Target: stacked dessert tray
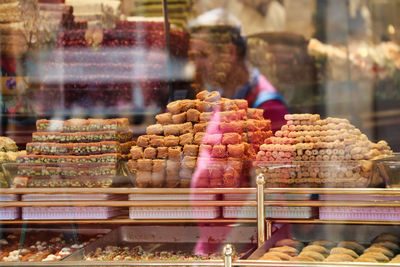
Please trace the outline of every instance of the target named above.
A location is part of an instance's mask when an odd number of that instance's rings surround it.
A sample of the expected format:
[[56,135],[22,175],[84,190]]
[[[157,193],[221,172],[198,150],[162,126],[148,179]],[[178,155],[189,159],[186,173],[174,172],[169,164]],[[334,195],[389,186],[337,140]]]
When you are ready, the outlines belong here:
[[[130,243],[134,249],[139,244],[143,250],[156,248],[164,251],[169,249],[166,238],[171,235],[186,244],[182,247],[176,246],[177,250],[184,248],[193,248],[196,244],[189,240],[195,231],[187,230],[192,223],[206,223],[211,224],[210,228],[218,229],[232,223],[247,223],[254,231],[251,235],[255,243],[259,241],[259,249],[257,253],[264,253],[270,248],[274,246],[278,239],[284,239],[290,228],[290,238],[297,239],[306,244],[317,240],[326,239],[336,242],[347,240],[355,241],[369,247],[371,239],[382,233],[399,234],[398,227],[400,221],[396,220],[386,221],[377,219],[373,220],[336,220],[316,218],[271,218],[267,216],[264,208],[264,216],[260,216],[262,203],[267,206],[296,207],[335,207],[339,206],[350,207],[400,207],[397,200],[400,193],[398,189],[372,189],[286,188],[263,188],[259,184],[259,188],[219,189],[192,189],[116,188],[60,189],[56,188],[50,189],[28,188],[2,189],[1,194],[6,195],[23,195],[21,201],[1,202],[1,207],[41,207],[45,206],[92,207],[100,206],[105,207],[160,207],[164,206],[227,207],[251,206],[257,209],[256,192],[261,189],[266,200],[259,198],[258,203],[259,226],[257,238],[253,235],[256,231],[256,220],[240,218],[234,219],[219,218],[211,219],[182,218],[178,219],[163,218],[151,219],[132,219],[125,217],[95,220],[69,220],[65,219],[53,220],[2,220],[3,225],[42,224],[62,224],[74,222],[80,225],[92,225],[98,223],[110,225],[120,223],[125,225],[134,224],[138,225],[122,227],[113,232],[114,237],[99,244],[100,239],[83,250],[78,251],[65,260],[73,261],[72,265],[83,260],[82,255],[89,255],[93,246],[104,248],[104,244],[111,246],[118,245],[123,249],[125,244]],[[288,266],[288,262],[272,262],[256,259],[258,254],[253,254],[248,260],[233,258],[235,266],[249,266],[253,264],[268,266]],[[45,196],[57,195],[61,190],[66,194],[78,194],[87,201],[67,200],[66,196],[60,196],[61,200],[49,202]],[[242,252],[242,243],[229,240],[221,237],[218,244],[218,259],[222,259],[221,252],[225,244],[232,243],[236,249]],[[120,197],[129,195],[130,201],[117,198],[106,200],[94,200],[95,195],[112,194]],[[158,227],[171,227],[179,230],[179,235],[169,231],[161,230],[155,234],[151,232]],[[154,244],[147,246],[139,237],[135,232],[141,235],[150,235]],[[332,263],[301,263],[295,266],[331,266]],[[222,266],[222,260],[212,261],[208,258],[208,266]],[[366,266],[361,263],[340,263],[340,266]],[[122,265],[138,265],[131,260]],[[315,200],[310,195],[320,194],[319,200]],[[145,200],[158,195],[160,200]],[[382,199],[378,202],[373,198],[366,198],[378,196]],[[210,240],[216,240],[218,235],[214,234]],[[141,226],[150,223],[158,226]],[[195,238],[190,240],[198,240],[199,236],[195,234]],[[356,200],[348,201],[352,195]],[[107,265],[115,262],[107,262],[101,265]],[[368,263],[374,266],[380,266],[376,263]],[[281,196],[281,199],[269,195]],[[175,200],[170,200],[173,194]],[[224,231],[217,231],[220,235]],[[184,257],[184,253],[177,256]],[[201,262],[205,258],[198,258]],[[94,261],[87,264],[94,265]]]
[[[138,262],[144,263],[147,262],[159,263],[165,261],[169,262],[173,265],[175,261],[181,261],[187,263],[195,263],[208,262],[211,266],[215,264],[220,265],[222,262],[222,252],[224,244],[229,243],[234,244],[236,249],[238,258],[247,258],[256,248],[256,229],[251,226],[200,226],[123,226],[113,231],[109,234],[85,247],[77,251],[67,258],[66,261],[87,261],[85,262],[101,261],[106,263],[110,261],[122,261],[127,263]],[[110,255],[111,250],[114,255]]]
[[[18,208],[67,207],[80,208],[103,207],[113,209],[131,209],[130,217],[126,213],[120,216],[108,218],[42,218],[38,221],[33,218],[25,218],[21,220],[5,219],[0,222],[4,225],[55,225],[75,223],[81,226],[99,224],[114,226],[120,224],[127,225],[131,224],[136,226],[127,226],[115,230],[111,239],[107,236],[89,246],[84,250],[78,251],[64,260],[71,260],[71,267],[81,263],[85,256],[91,259],[86,265],[94,265],[101,254],[107,252],[107,246],[118,246],[117,251],[124,253],[133,253],[151,251],[148,257],[150,261],[143,265],[195,265],[222,266],[222,252],[224,245],[231,243],[239,252],[240,257],[232,258],[234,266],[289,266],[292,262],[281,261],[259,260],[259,253],[263,255],[281,239],[290,238],[299,240],[305,244],[324,239],[337,243],[348,240],[370,247],[372,238],[383,233],[399,234],[398,227],[400,220],[385,214],[386,217],[366,217],[374,211],[389,210],[396,216],[396,209],[400,207],[400,190],[395,188],[265,188],[262,172],[257,178],[257,188],[22,188],[0,189],[2,197],[15,196],[21,201],[13,200],[0,202],[2,208]],[[217,239],[218,234],[225,233],[219,228],[238,224],[247,224],[257,235],[251,234],[251,244],[258,241],[259,249],[247,259],[242,246],[246,239],[241,243],[222,238]],[[210,239],[216,254],[207,254],[206,258],[186,253],[184,249],[192,251],[200,237],[186,227],[196,225],[202,229],[205,224],[217,230]],[[191,208],[192,212],[199,208],[207,208],[220,211],[218,215],[200,218],[199,213],[189,212],[189,216],[173,217],[167,216],[178,212],[166,212],[166,208],[174,209],[178,207]],[[312,216],[301,216],[297,217],[272,215],[268,213],[274,207],[279,209],[290,208],[309,208],[313,211]],[[370,209],[360,215],[353,212],[353,217],[321,217],[327,208],[358,209]],[[297,266],[365,266],[365,263],[298,262]],[[148,207],[157,209],[165,213],[153,217],[133,212],[137,208],[148,209]],[[169,234],[173,234],[175,239],[181,241],[179,246],[172,246],[174,253],[169,253],[169,245],[166,239]],[[227,209],[239,210],[238,215],[243,214],[245,209],[251,208],[251,216],[226,216]],[[137,236],[128,236],[136,232],[143,234],[151,234],[153,243],[149,245]],[[163,230],[156,233],[151,232],[158,227],[176,227],[177,232]],[[174,258],[173,262],[162,259],[153,262],[153,257],[162,255]],[[387,265],[395,265],[395,263],[367,263],[374,266]],[[128,259],[123,265],[138,265],[139,263]],[[102,262],[102,265],[115,265],[116,261]],[[291,236],[286,235],[289,229]],[[187,261],[194,257],[195,261]],[[184,252],[176,253],[179,249]],[[115,259],[120,260],[117,254]],[[129,248],[126,252],[125,245]],[[147,224],[158,225],[156,227]],[[96,248],[90,250],[96,244]],[[228,246],[225,252],[229,252]],[[40,263],[45,265],[51,263]]]
[[1,248],[0,261],[2,265],[9,263],[13,265],[17,265],[22,262],[38,263],[43,262],[50,262],[61,261],[76,251],[101,238],[112,230],[108,229],[93,229],[68,227],[62,228],[46,228],[40,227],[38,228],[3,228],[0,234],[1,244]]

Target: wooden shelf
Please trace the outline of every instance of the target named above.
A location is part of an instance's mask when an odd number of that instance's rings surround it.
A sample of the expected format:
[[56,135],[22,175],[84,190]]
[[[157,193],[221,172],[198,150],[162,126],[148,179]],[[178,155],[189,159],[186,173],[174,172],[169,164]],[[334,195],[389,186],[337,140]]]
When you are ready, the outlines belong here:
[[273,194],[314,194],[335,195],[339,194],[354,195],[399,195],[399,201],[400,199],[400,188],[268,188],[264,190],[264,193]]
[[2,262],[0,266],[13,266],[11,267],[20,266],[54,266],[69,266],[73,267],[78,266],[119,266],[117,267],[126,266],[179,266],[214,266],[225,266],[223,260],[215,261],[173,261],[168,261],[67,261],[45,262],[35,262],[33,265],[32,262]]
[[[320,201],[316,200],[304,201],[264,201],[264,206],[269,206],[274,207],[272,206],[285,207],[400,207],[400,201],[375,201],[372,198],[371,201]],[[398,199],[400,200],[400,195]]]
[[[252,206],[256,207],[257,205],[256,201],[85,201],[80,201],[18,201],[0,202],[0,207],[192,207],[216,207],[233,206],[237,207],[244,206]],[[263,206],[294,207],[373,207],[400,207],[400,202],[386,201],[305,201],[265,201]]]
[[12,188],[10,189],[0,189],[0,194],[256,194],[256,188]]
[[[0,194],[256,194],[257,188],[12,188],[10,189],[0,189]],[[267,194],[325,194],[334,195],[339,194],[362,195],[400,195],[400,188],[268,188],[263,191]]]
[[[121,195],[136,194],[158,195],[167,194],[189,195],[202,194],[252,194],[250,200],[237,201],[235,200],[210,200],[206,201],[196,200],[181,200],[177,201],[169,200],[147,200],[143,201],[133,200],[113,200],[91,200],[87,201],[83,200],[43,201],[7,201],[0,202],[0,207],[119,207],[123,208],[127,211],[129,207],[224,207],[228,206],[235,207],[252,207],[256,208],[257,204],[256,197],[257,188],[17,188],[13,189],[0,189],[0,194],[13,194],[17,195],[30,194],[46,194],[51,195],[74,194],[80,195],[111,194]],[[355,201],[343,201],[299,200],[295,201],[267,200],[264,201],[264,206],[279,207],[400,207],[400,189],[370,188],[268,188],[264,190],[264,194],[297,194],[346,195],[360,195],[371,196],[371,200]],[[28,223],[35,224],[69,224],[73,223],[84,224],[123,224],[168,223],[256,223],[256,219],[229,219],[195,220],[168,219],[162,220],[156,219],[136,220],[132,220],[126,217],[119,217],[114,219],[102,220],[42,220],[38,221],[34,220],[6,220],[0,221],[1,224],[24,224]],[[278,219],[269,221],[280,223],[341,224],[377,224],[400,225],[400,222],[374,221],[348,221],[340,220],[334,221],[313,219],[309,220],[292,220],[288,219],[276,220]],[[378,195],[383,196],[387,195],[399,197],[393,199],[397,201],[376,201],[374,197]]]
[[180,224],[211,224],[215,223],[222,224],[255,224],[257,219],[138,219],[120,218],[115,219],[88,220],[0,220],[0,225],[10,225],[33,224],[39,224],[43,225],[56,224],[173,224],[171,223]]
[[255,206],[257,205],[256,201],[87,201],[83,200],[81,201],[18,201],[0,202],[0,207],[167,207],[188,207],[192,206],[205,207],[238,206]]
[[361,220],[332,220],[310,219],[269,219],[267,218],[266,220],[272,223],[283,224],[340,224],[371,225],[400,225],[400,221],[383,221]]

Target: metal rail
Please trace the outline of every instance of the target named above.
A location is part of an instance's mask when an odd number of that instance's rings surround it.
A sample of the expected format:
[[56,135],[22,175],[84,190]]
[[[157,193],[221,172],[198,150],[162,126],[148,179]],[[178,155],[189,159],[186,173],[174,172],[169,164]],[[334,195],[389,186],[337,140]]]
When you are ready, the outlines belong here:
[[[12,188],[10,189],[0,189],[0,194],[257,194],[257,188]],[[342,194],[359,195],[400,195],[400,188],[268,188],[264,189],[264,194],[309,194],[332,195]]]
[[0,194],[256,194],[256,188],[12,188],[10,189],[0,189]]
[[[70,266],[72,267],[77,266],[228,266],[262,266],[285,267],[310,267],[308,266],[317,267],[363,267],[367,266],[374,267],[400,267],[400,264],[390,263],[334,263],[312,262],[278,262],[250,260],[233,260],[231,265],[225,265],[225,261],[221,260],[219,261],[209,261],[187,262],[165,261],[132,262],[126,261],[121,262],[119,261],[112,262],[100,261],[75,261],[67,262],[63,261],[59,262],[35,262],[34,266]],[[0,266],[33,266],[32,262],[2,262]]]
[[261,174],[259,175],[258,175],[256,179],[257,185],[257,217],[258,237],[258,244],[259,248],[265,241],[265,225],[264,221],[265,217],[265,210],[264,205],[260,205],[259,203],[264,203],[264,195],[263,191],[265,182],[265,177]]
[[67,220],[0,220],[0,225],[12,225],[31,224],[44,225],[77,224],[105,224],[103,225],[110,224],[169,224],[255,224],[258,222],[254,219],[138,219],[118,218],[116,219],[106,219],[74,220],[75,219]]
[[212,207],[235,206],[257,206],[257,201],[196,201],[191,201],[18,201],[0,202],[0,207]]
[[291,207],[372,207],[370,206],[377,207],[400,207],[400,196],[398,201],[373,201],[375,200],[367,201],[319,201],[315,200],[305,201],[264,201],[264,206],[268,206]]
[[36,266],[72,266],[70,267],[79,266],[139,266],[225,266],[224,261],[221,260],[217,261],[189,261],[185,262],[185,261],[180,262],[174,261],[138,261],[134,262],[130,261],[108,261],[110,262],[104,261],[73,261],[67,262],[69,261],[47,262],[35,262],[34,264],[31,262],[1,262],[1,266]]
[[268,188],[264,189],[264,193],[271,194],[310,194],[331,195],[343,194],[354,195],[400,195],[400,188]]
[[[363,267],[367,266],[374,267],[400,267],[400,264],[392,263],[334,263],[312,262],[287,262],[248,260],[234,260],[226,264],[224,260],[216,260],[214,261],[199,261],[195,262],[191,261],[184,262],[170,261],[142,261],[138,262],[122,261],[109,262],[105,261],[74,261],[68,262],[64,261],[56,262],[34,262],[35,266],[86,266],[224,266],[228,267],[235,266],[262,266],[285,267],[340,267]],[[0,266],[33,266],[32,262],[2,262]]]
[[364,225],[400,225],[400,221],[373,221],[367,220],[369,221],[357,220],[332,220],[310,219],[267,219],[266,221],[267,225],[270,224],[276,223],[281,224],[343,224]]

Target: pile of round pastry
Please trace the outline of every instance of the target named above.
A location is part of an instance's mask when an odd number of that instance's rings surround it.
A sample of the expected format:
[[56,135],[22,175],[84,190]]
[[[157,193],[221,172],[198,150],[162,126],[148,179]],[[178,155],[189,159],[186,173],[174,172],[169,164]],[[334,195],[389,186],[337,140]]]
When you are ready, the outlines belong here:
[[284,239],[277,242],[273,248],[272,248],[260,258],[260,260],[271,261],[286,261],[309,262],[357,262],[380,263],[400,263],[400,246],[399,248],[400,238],[394,234],[383,233],[375,238],[370,246],[366,248],[365,246],[353,241],[342,241],[338,243],[326,240],[320,240],[311,242],[307,245],[297,240],[289,239]]
[[355,160],[367,160],[385,157],[385,156],[393,154],[386,142],[381,141],[376,144],[368,140],[367,136],[354,126],[350,124],[347,119],[329,118],[321,120],[319,114],[289,114],[284,116],[287,122],[281,129],[275,133],[275,137],[271,137],[268,141],[270,143],[261,146],[261,151],[258,153],[257,160],[264,161],[332,161]]
[[[261,144],[272,135],[271,122],[263,119],[263,110],[248,108],[247,100],[239,99],[233,100],[222,98],[218,92],[210,92],[204,91],[197,94],[197,100],[182,100],[173,102],[167,105],[168,112],[156,116],[157,124],[147,126],[146,134],[139,137],[136,145],[131,148],[132,159],[128,164],[128,169],[136,173],[136,180],[138,187],[210,187],[214,188],[221,187],[237,187],[241,185],[242,177],[246,172],[247,166],[244,161],[254,159]],[[192,183],[192,177],[196,177]]]
[[[273,137],[266,139],[267,143],[261,146],[257,156],[256,166],[261,168],[258,172],[266,173],[269,186],[289,186],[296,187],[305,183],[320,186],[344,187],[367,186],[372,172],[372,160],[392,156],[392,151],[385,141],[374,143],[369,140],[367,136],[354,126],[350,124],[347,119],[329,118],[321,120],[319,114],[289,114],[284,116],[287,122]],[[290,163],[280,167],[283,163]]]

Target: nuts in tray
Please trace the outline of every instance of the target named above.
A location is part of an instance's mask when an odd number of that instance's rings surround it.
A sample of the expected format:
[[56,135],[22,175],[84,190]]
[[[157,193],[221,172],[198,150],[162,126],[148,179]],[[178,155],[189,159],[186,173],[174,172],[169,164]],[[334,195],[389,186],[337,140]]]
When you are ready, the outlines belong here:
[[284,239],[277,242],[273,248],[272,248],[261,257],[260,260],[273,261],[315,262],[336,262],[340,263],[347,262],[389,263],[396,263],[400,262],[400,246],[399,248],[400,238],[394,234],[383,233],[375,238],[370,245],[366,246],[353,241],[342,241],[338,243],[326,240],[319,240],[311,242],[307,245],[297,240],[289,239]]
[[127,246],[123,247],[115,246],[105,246],[107,247],[97,249],[93,252],[86,256],[85,255],[85,260],[90,261],[155,261],[159,260],[184,261],[214,260],[220,260],[221,256],[216,254],[204,255],[197,255],[192,252],[174,251],[169,251],[147,252],[140,246],[131,247]]
[[48,231],[34,231],[32,232],[27,232],[23,237],[15,234],[9,234],[3,233],[4,236],[0,239],[1,244],[0,255],[0,262],[15,262],[19,261],[28,262],[53,261],[58,261],[68,256],[77,250],[85,246],[90,243],[103,236],[101,234],[97,235],[80,235],[80,241],[74,240],[72,236],[68,237],[64,233],[60,233]]
[[274,136],[266,140],[266,144],[261,145],[260,150],[257,155],[257,159],[254,165],[259,168],[256,172],[265,174],[267,186],[272,187],[300,187],[304,186],[313,187],[365,187],[369,185],[372,172],[373,160],[392,156],[392,152],[385,140],[377,143],[372,142],[346,119],[330,118],[322,120],[315,114],[291,114],[285,116],[287,122]]

